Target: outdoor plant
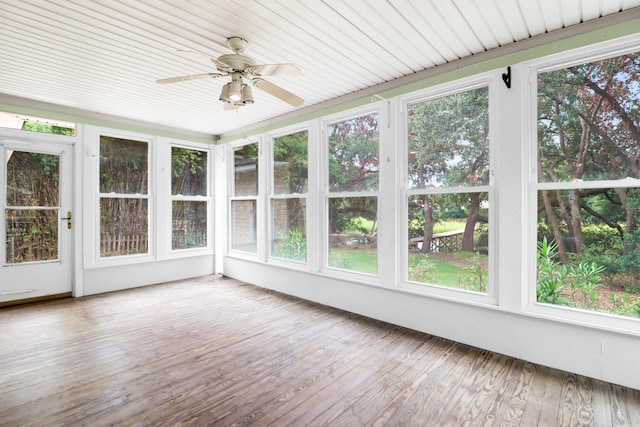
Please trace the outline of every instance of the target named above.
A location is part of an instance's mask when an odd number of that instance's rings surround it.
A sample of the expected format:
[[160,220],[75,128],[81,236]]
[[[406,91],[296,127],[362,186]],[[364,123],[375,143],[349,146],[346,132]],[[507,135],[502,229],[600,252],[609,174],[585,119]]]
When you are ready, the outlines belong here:
[[430,282],[433,278],[433,273],[436,268],[436,265],[429,258],[427,254],[419,254],[420,259],[415,265],[410,268],[409,273],[409,280],[421,282]]
[[469,258],[470,264],[465,268],[466,276],[466,287],[473,290],[480,292],[487,292],[488,288],[487,285],[486,274],[485,269],[481,261],[482,257],[477,251]]
[[557,243],[553,242],[548,242],[545,236],[541,242],[538,242],[537,261],[537,301],[539,302],[560,305],[567,305],[568,301],[563,292],[565,285],[565,281],[568,274],[567,267],[559,263],[555,259],[558,253]]
[[579,294],[581,299],[581,305],[587,308],[593,308],[597,305],[599,298],[597,290],[602,286],[600,273],[604,272],[604,267],[598,265],[594,262],[582,262],[576,265],[570,265],[568,268],[568,276],[573,302],[578,301],[577,294]]
[[286,233],[280,232],[280,243],[275,252],[276,256],[292,260],[302,261],[306,261],[306,238],[303,233],[297,230],[290,230]]
[[602,281],[606,268],[593,261],[563,264],[558,261],[558,252],[557,245],[554,241],[550,242],[545,238],[538,243],[537,260],[537,302],[561,305],[567,305],[580,308],[602,311],[634,317],[640,317],[640,298],[632,299],[628,292],[621,295],[611,292],[606,302],[602,302],[598,291],[603,285]]

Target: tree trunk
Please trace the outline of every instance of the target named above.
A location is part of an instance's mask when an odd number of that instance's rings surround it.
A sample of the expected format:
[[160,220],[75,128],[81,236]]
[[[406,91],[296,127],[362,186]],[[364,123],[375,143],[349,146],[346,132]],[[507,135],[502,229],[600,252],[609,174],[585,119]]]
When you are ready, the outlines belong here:
[[582,230],[581,214],[580,199],[579,190],[573,190],[571,194],[571,215],[573,238],[575,252],[579,254],[583,253],[584,240]]
[[553,231],[555,240],[558,248],[558,253],[560,257],[561,262],[565,264],[569,262],[567,251],[562,235],[559,224],[558,219],[553,209],[547,190],[541,190],[544,207],[547,216],[547,220]]
[[[625,236],[631,235],[635,232],[637,225],[634,209],[630,206],[626,190],[622,188],[616,188],[614,190],[620,198],[620,201],[625,210],[626,216]],[[624,255],[627,255],[631,252],[633,244],[631,246],[627,240],[624,244],[623,251]]]
[[428,252],[433,238],[433,234],[434,222],[433,213],[428,195],[423,195],[423,210],[425,219],[425,223],[423,237],[422,247],[420,251],[423,254]]
[[471,194],[471,199],[470,212],[466,222],[462,242],[462,250],[465,251],[473,252],[475,248],[474,241],[474,236],[475,226],[478,221],[479,217],[479,213],[481,201],[480,195],[476,193]]

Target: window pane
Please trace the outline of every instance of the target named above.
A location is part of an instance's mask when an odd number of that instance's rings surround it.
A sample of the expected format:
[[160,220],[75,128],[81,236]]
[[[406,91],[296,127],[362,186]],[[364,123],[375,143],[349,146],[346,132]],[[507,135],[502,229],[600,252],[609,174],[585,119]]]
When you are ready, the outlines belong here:
[[374,191],[379,189],[379,117],[376,112],[368,115],[338,123],[329,125],[328,129],[329,143],[329,183],[330,191],[336,192],[353,191]]
[[7,150],[6,187],[6,194],[7,206],[29,206],[56,207],[59,203],[59,156],[55,155],[13,150]]
[[146,194],[148,186],[148,143],[141,141],[129,140],[105,136],[100,136],[100,193],[134,194]]
[[586,181],[622,179],[627,177],[640,178],[640,132],[637,127],[640,122],[640,86],[638,82],[640,71],[640,52],[539,74],[538,79],[538,137],[539,169],[538,178],[540,182]]
[[207,246],[207,202],[203,201],[172,201],[172,249],[175,250],[191,248],[199,248]]
[[408,105],[408,189],[418,189],[432,187],[475,186],[489,184],[489,133],[488,90],[486,87]]
[[172,147],[171,156],[172,154],[172,195],[207,196],[207,152],[177,147]]
[[232,249],[252,253],[257,253],[257,234],[256,230],[257,218],[256,219],[257,206],[255,200],[236,200],[231,202],[231,241]]
[[276,199],[272,200],[272,218],[273,222],[272,227],[273,233],[271,245],[272,255],[275,257],[299,261],[306,261],[306,199],[302,198],[292,198],[288,199]]
[[408,269],[408,277],[410,281],[471,290],[486,293],[488,289],[488,194],[484,192],[471,193],[416,195],[408,198],[409,223],[408,230],[409,246]]
[[148,239],[148,200],[131,198],[100,198],[100,257],[118,256],[148,253],[149,248]]
[[38,210],[34,209],[22,210],[6,209],[6,264],[58,259],[58,210]]
[[71,136],[75,135],[76,124],[72,122],[66,122],[54,119],[31,116],[17,113],[7,112],[0,111],[0,127],[4,128],[19,129],[43,133],[64,135]]
[[640,317],[640,231],[637,226],[640,219],[640,188],[605,188],[601,189],[550,191],[539,191],[538,196],[537,301],[589,310],[635,317]]
[[234,148],[234,196],[250,196],[258,194],[258,144],[254,143]]
[[352,198],[329,198],[329,238],[328,265],[332,267],[377,275],[377,197],[354,197]]
[[273,149],[274,153],[274,194],[282,194],[303,193],[307,193],[307,174],[308,168],[307,147],[308,131],[304,131],[280,137],[274,139],[274,145]]

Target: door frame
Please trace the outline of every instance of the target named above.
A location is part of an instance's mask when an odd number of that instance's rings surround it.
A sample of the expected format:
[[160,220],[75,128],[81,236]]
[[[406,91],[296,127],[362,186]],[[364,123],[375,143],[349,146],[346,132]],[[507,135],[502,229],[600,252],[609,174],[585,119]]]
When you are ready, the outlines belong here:
[[[28,151],[32,146],[35,150],[37,144],[44,144],[57,146],[68,153],[68,160],[71,175],[70,182],[71,187],[69,193],[70,200],[69,205],[73,214],[73,226],[69,238],[70,250],[69,263],[71,286],[71,295],[75,297],[84,296],[82,261],[82,229],[83,225],[82,202],[82,180],[78,180],[82,176],[82,157],[78,155],[81,151],[83,128],[79,123],[76,127],[76,136],[71,136],[41,133],[14,129],[0,128],[0,143],[3,147],[8,144],[22,146]],[[23,300],[15,300],[10,303],[30,302],[29,296]],[[45,299],[47,297],[35,297],[34,300]]]

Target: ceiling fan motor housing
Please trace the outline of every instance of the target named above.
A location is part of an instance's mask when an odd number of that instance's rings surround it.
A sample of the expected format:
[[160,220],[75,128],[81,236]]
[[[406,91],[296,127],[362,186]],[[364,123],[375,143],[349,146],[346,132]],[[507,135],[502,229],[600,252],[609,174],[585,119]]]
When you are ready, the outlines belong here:
[[227,39],[227,43],[229,47],[234,53],[238,54],[242,54],[246,49],[248,45],[248,41],[240,37],[235,36]]
[[245,71],[245,69],[257,63],[254,60],[246,56],[237,54],[226,54],[219,57],[218,61],[227,65],[228,65],[230,70],[220,70],[220,67],[217,68],[221,71]]

